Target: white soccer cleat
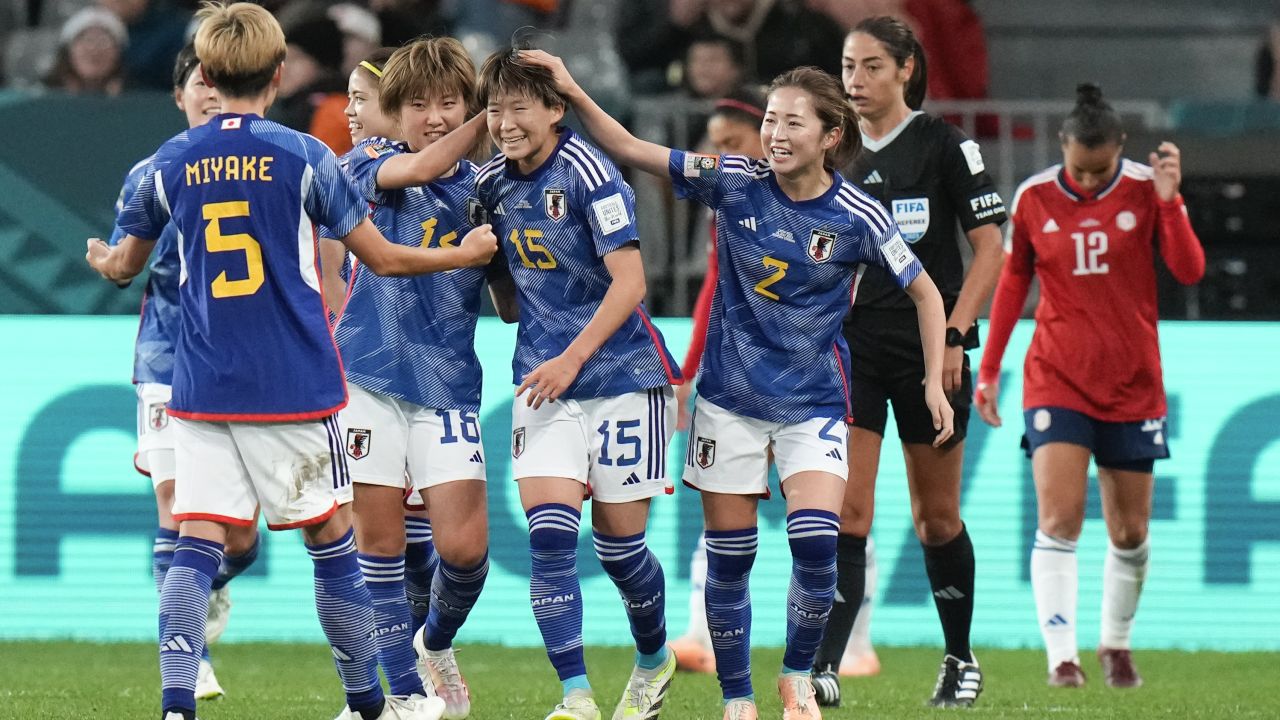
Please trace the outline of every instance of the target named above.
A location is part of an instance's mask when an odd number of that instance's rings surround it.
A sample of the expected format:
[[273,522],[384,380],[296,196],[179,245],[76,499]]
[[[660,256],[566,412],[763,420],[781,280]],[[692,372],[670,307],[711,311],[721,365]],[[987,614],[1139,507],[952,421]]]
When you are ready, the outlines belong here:
[[205,630],[206,643],[211,644],[218,641],[226,629],[232,604],[229,593],[229,586],[223,586],[222,588],[210,593]]
[[461,675],[452,647],[438,652],[429,650],[425,648],[425,625],[414,637],[413,643],[417,660],[417,669],[427,691],[445,702],[446,707],[444,720],[463,720],[469,716],[471,707],[469,688]]
[[[439,698],[416,695],[409,696],[385,696],[383,712],[378,716],[378,720],[441,720],[445,707],[444,701]],[[334,720],[362,720],[360,713],[353,711],[347,706]]]
[[572,691],[550,714],[546,716],[545,720],[601,720],[601,713],[592,695],[585,691]]
[[217,679],[212,665],[208,660],[200,659],[195,690],[195,699],[200,700],[210,700],[220,698],[226,694]]
[[656,669],[646,670],[639,667],[634,668],[623,696],[615,710],[611,720],[656,720],[659,716],[665,697],[669,689],[677,668],[675,652],[668,648],[668,659]]

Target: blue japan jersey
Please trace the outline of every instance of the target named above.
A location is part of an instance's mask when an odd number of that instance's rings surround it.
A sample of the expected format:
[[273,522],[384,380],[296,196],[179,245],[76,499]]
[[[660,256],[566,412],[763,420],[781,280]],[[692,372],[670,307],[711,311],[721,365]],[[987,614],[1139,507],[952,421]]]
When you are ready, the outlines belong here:
[[346,388],[320,291],[315,224],[325,224],[342,238],[368,215],[368,207],[347,183],[332,153],[316,139],[253,115],[221,114],[200,127],[183,132],[161,146],[116,223],[122,231],[149,240],[158,238],[171,219],[176,229],[180,262],[179,291],[181,318],[176,344],[170,413],[180,418],[216,421],[284,422],[316,419],[330,415],[346,404]]
[[[586,326],[601,303],[613,280],[602,257],[639,239],[634,213],[634,195],[611,160],[565,128],[553,153],[544,164],[529,175],[522,175],[500,153],[481,169],[478,182],[480,200],[497,235],[503,257],[516,285],[521,310],[513,368],[516,385],[538,366],[562,353]],[[609,397],[679,382],[679,369],[642,304],[584,364],[575,380],[561,396],[570,399]]]
[[[380,277],[356,263],[349,295],[335,332],[349,382],[364,389],[428,407],[478,412],[480,408],[482,371],[473,345],[486,269],[465,268],[410,277]],[[382,162],[408,150],[403,144],[370,137],[343,157],[342,163],[361,195],[373,205],[372,220],[388,239],[405,246],[456,247],[482,216],[475,188],[476,166],[463,159],[452,175],[424,186],[393,190],[378,189],[375,181]]]
[[849,353],[840,326],[851,305],[853,285],[863,263],[884,268],[904,289],[923,270],[885,209],[835,173],[831,188],[818,198],[797,202],[784,195],[767,163],[739,156],[702,155],[672,150],[668,167],[677,195],[695,200],[716,211],[719,280],[715,290],[697,391],[704,398],[735,413],[772,422],[795,423],[818,417],[847,417],[849,413],[848,381]]
[[[172,385],[175,346],[180,319],[178,292],[179,262],[176,227],[170,223],[165,226],[153,250],[140,313],[139,327],[135,343],[133,382]],[[127,175],[116,204],[118,216],[137,189],[154,157],[153,155],[136,164]],[[117,245],[126,233],[116,226],[109,241],[110,245]]]

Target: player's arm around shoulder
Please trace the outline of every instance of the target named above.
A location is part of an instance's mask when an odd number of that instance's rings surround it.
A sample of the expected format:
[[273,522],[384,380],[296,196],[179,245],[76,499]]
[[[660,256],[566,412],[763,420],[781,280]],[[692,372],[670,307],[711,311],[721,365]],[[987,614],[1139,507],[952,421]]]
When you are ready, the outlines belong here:
[[367,216],[341,239],[361,262],[376,274],[386,276],[407,276],[444,271],[467,267],[478,267],[486,265],[497,251],[497,240],[489,224],[480,225],[469,231],[458,247],[428,248],[404,246],[388,241]]

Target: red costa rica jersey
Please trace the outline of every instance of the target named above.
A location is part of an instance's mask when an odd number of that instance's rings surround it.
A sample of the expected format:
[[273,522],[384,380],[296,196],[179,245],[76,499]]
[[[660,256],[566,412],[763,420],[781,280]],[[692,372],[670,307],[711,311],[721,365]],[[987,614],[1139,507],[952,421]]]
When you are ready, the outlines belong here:
[[1007,257],[993,302],[988,342],[980,373],[980,382],[989,383],[997,379],[1002,355],[1025,300],[1033,274],[1040,279],[1040,299],[1035,315],[1036,327],[1024,366],[1024,408],[1047,406],[1068,408],[1107,422],[1128,422],[1161,417],[1167,412],[1158,342],[1155,261],[1157,248],[1176,279],[1187,285],[1198,281],[1204,272],[1204,253],[1191,227],[1180,196],[1167,203],[1160,200],[1154,189],[1152,168],[1122,158],[1116,177],[1092,196],[1080,192],[1060,165],[1026,179],[1014,197],[1006,242]]

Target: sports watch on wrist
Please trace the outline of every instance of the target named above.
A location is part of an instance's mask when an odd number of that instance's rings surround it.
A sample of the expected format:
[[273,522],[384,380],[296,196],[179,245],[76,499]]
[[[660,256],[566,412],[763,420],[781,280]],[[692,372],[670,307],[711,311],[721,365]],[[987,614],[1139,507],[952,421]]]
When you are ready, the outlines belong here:
[[945,341],[946,347],[964,347],[966,339],[966,333],[954,327],[946,327]]

